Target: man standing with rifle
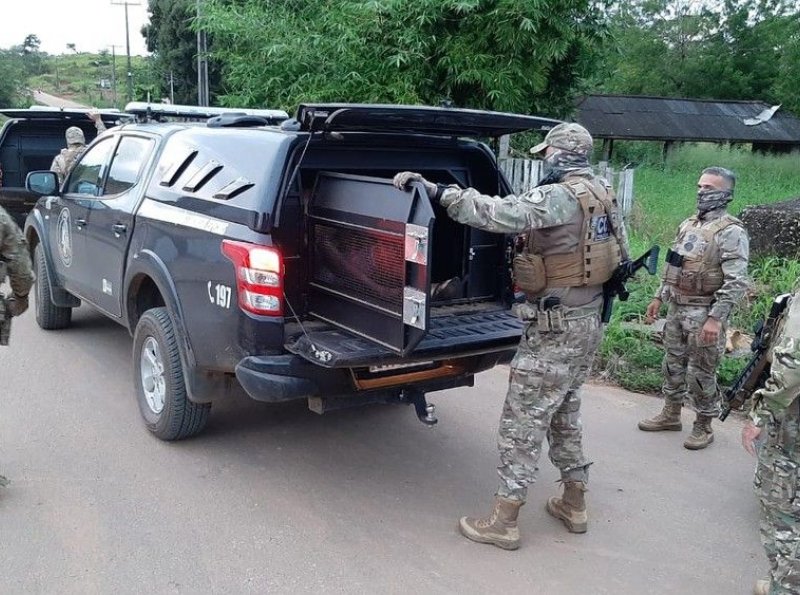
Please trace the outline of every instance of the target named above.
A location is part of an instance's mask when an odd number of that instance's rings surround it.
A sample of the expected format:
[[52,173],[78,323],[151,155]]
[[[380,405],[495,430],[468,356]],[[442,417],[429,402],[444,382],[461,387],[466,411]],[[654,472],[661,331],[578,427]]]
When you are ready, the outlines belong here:
[[727,322],[733,306],[744,298],[748,285],[749,238],[741,222],[725,211],[733,196],[736,178],[732,171],[719,167],[710,167],[703,170],[697,185],[697,213],[681,224],[675,241],[667,256],[662,283],[655,297],[647,308],[647,318],[651,323],[657,316],[663,303],[668,306],[664,335],[665,355],[663,363],[664,379],[662,390],[665,400],[662,413],[638,423],[639,429],[645,431],[682,430],[681,410],[685,397],[697,414],[691,434],[684,443],[684,447],[691,450],[703,449],[713,442],[712,419],[720,413],[720,401],[715,372],[725,348]]
[[[6,211],[0,206],[0,285],[8,275],[13,297],[7,299],[0,293],[0,345],[7,345],[10,326],[10,319],[23,313],[28,308],[28,295],[34,279],[31,262],[23,236],[18,226]],[[7,484],[7,479],[0,474],[0,487]]]
[[498,442],[500,453],[499,484],[492,512],[485,518],[461,517],[458,528],[467,539],[508,549],[519,548],[518,513],[526,498],[528,485],[534,482],[545,437],[549,440],[551,462],[560,469],[565,493],[548,501],[547,512],[563,521],[570,532],[581,533],[587,531],[587,516],[584,498],[590,462],[583,453],[579,390],[586,377],[603,332],[600,314],[603,301],[603,286],[628,256],[625,229],[612,192],[606,181],[593,175],[588,160],[594,142],[586,129],[572,122],[555,126],[532,152],[543,155],[545,179],[541,185],[518,196],[488,196],[472,188],[437,185],[413,172],[401,172],[393,180],[398,189],[413,181],[422,183],[432,201],[440,203],[454,220],[486,231],[508,234],[526,234],[527,240],[514,262],[515,283],[526,295],[526,301],[517,307],[526,327],[511,367],[509,387],[500,422]]
[[761,509],[760,532],[770,566],[770,578],[757,583],[755,590],[756,595],[800,593],[800,560],[798,556],[800,544],[800,398],[800,289],[796,289],[781,319],[776,322],[774,338],[767,350],[771,357],[770,373],[764,384],[753,393],[753,407],[750,420],[744,427],[742,433],[743,447],[758,459],[754,483]]

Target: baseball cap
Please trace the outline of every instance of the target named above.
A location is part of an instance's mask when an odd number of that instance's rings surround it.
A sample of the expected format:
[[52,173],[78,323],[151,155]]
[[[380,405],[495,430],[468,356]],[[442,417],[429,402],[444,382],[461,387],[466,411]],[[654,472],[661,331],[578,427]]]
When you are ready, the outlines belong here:
[[576,123],[561,123],[552,128],[545,137],[544,141],[533,147],[530,151],[533,155],[540,153],[550,146],[576,153],[588,154],[593,149],[593,139],[587,129]]

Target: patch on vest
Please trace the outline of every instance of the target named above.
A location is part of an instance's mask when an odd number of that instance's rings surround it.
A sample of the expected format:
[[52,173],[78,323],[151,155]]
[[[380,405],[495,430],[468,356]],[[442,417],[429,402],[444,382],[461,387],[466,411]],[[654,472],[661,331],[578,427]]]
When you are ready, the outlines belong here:
[[607,215],[602,215],[600,216],[593,216],[590,221],[590,228],[593,238],[598,241],[606,240],[611,236],[611,228],[609,223],[609,219]]

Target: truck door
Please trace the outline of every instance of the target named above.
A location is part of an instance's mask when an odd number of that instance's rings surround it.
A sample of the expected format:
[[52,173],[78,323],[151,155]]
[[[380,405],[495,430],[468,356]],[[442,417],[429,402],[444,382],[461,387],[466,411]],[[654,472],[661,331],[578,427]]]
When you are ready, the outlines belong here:
[[73,168],[66,181],[61,195],[48,199],[47,206],[49,210],[49,233],[53,254],[53,262],[56,274],[67,290],[81,297],[88,298],[90,294],[88,282],[92,264],[86,252],[85,237],[90,206],[102,192],[102,186],[116,142],[116,138],[110,137],[92,145]]
[[152,138],[135,135],[122,135],[116,147],[100,196],[88,204],[87,223],[84,232],[86,254],[91,265],[87,271],[88,298],[94,305],[113,316],[120,317],[122,310],[122,285],[126,254],[133,229],[134,212],[144,187],[143,172],[153,153],[155,142]]

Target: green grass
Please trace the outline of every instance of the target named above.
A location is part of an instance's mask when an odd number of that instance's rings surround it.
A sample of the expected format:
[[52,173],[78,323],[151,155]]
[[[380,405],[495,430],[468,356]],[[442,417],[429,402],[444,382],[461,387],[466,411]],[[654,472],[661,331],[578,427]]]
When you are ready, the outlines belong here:
[[[631,144],[618,152],[618,158],[626,163],[634,161],[640,164],[635,173],[635,208],[628,221],[632,255],[638,255],[655,242],[662,246],[662,254],[670,244],[681,221],[693,213],[695,208],[695,186],[701,170],[714,164],[732,169],[737,173],[736,197],[729,210],[736,215],[747,205],[771,203],[800,195],[800,155],[774,156],[757,155],[740,148],[718,147],[711,145],[688,145],[677,150],[665,164],[660,161],[660,148],[655,144],[645,148],[643,143]],[[613,317],[600,350],[596,372],[630,390],[643,391],[658,391],[662,381],[661,367],[662,349],[651,341],[649,333],[623,328],[622,321],[639,321],[658,286],[660,279],[640,273],[638,278],[629,284],[631,295],[629,301],[616,303]],[[773,257],[752,259],[749,267],[754,289],[732,315],[731,326],[749,333],[755,323],[765,315],[774,296],[791,290],[800,276],[800,261]],[[728,385],[747,361],[725,357],[719,369],[720,384]]]
[[[98,82],[102,79],[112,80],[112,71],[116,71],[117,99],[117,107],[123,107],[126,100],[126,57],[117,54],[115,64],[110,54],[76,53],[78,54],[47,55],[44,64],[44,73],[31,77],[27,83],[29,88],[36,89],[90,106],[99,107],[113,107],[113,89],[101,89]],[[137,86],[148,76],[146,58],[139,56],[132,56],[132,68]]]

